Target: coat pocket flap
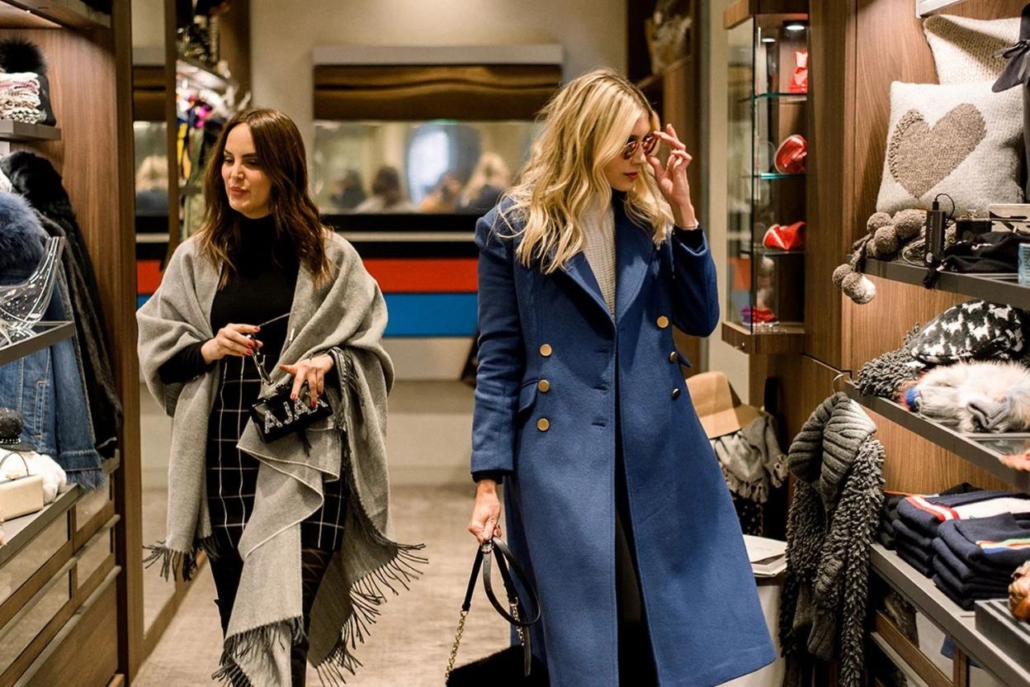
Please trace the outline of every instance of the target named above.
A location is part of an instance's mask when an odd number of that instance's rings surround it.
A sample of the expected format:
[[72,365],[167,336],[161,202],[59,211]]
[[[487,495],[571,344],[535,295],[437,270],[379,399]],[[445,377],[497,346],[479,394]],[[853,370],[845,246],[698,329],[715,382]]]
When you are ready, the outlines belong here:
[[535,401],[537,393],[537,379],[524,382],[519,391],[517,412],[520,414],[529,409]]

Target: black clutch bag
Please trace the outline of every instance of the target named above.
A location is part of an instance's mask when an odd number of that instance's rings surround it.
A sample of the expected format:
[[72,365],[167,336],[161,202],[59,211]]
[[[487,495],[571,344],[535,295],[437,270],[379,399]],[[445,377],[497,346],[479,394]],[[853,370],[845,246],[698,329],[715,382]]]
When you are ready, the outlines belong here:
[[[292,433],[299,433],[306,448],[308,443],[305,431],[307,427],[316,422],[333,415],[334,411],[329,402],[326,394],[319,395],[315,405],[311,404],[310,389],[305,381],[296,400],[291,399],[292,383],[286,383],[276,386],[273,394],[261,397],[251,406],[250,413],[260,437],[267,444]],[[263,382],[268,386],[272,385],[271,377],[264,367],[264,356],[256,355],[252,357]]]
[[333,414],[333,410],[325,394],[319,395],[316,405],[312,408],[308,387],[306,382],[296,400],[291,399],[292,384],[284,384],[277,387],[275,393],[269,396],[259,398],[250,409],[250,415],[254,422],[260,437],[264,442],[269,443],[295,432],[303,432],[308,426]]
[[[480,546],[471,573],[445,677],[447,687],[481,687],[486,684],[495,687],[550,687],[545,665],[532,655],[529,627],[540,620],[539,600],[527,576],[509,549],[500,538],[494,537],[492,541]],[[499,614],[515,628],[521,641],[521,646],[512,646],[477,661],[455,668],[454,664],[480,570],[488,599]],[[491,557],[496,559],[498,569],[504,584],[508,604],[506,609],[497,599],[491,586]],[[513,582],[513,574],[518,577],[532,604],[532,612],[527,620],[521,615],[528,611],[519,597]]]

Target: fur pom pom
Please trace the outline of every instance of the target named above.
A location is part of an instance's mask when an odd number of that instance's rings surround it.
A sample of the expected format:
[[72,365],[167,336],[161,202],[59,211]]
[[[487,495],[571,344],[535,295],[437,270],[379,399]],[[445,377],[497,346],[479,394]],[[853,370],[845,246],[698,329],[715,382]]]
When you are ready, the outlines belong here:
[[28,40],[17,38],[8,38],[0,41],[0,69],[7,73],[30,72],[38,74],[46,74],[47,64],[42,52],[36,44]]

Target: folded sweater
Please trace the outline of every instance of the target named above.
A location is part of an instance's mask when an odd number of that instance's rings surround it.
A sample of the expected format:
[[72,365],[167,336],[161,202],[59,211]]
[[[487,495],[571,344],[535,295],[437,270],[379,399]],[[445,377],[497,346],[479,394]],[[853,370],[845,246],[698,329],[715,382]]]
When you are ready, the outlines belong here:
[[1030,515],[1022,514],[1005,513],[999,515],[971,520],[955,520],[943,523],[939,531],[939,535],[951,550],[961,559],[1001,569],[1007,568],[1013,570],[1030,559]]

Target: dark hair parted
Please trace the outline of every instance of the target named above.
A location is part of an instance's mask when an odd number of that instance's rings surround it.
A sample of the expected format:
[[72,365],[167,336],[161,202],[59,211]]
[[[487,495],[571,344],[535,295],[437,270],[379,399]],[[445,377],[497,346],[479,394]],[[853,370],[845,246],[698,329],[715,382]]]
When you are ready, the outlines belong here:
[[261,171],[271,180],[269,206],[274,219],[277,246],[293,246],[298,265],[311,274],[317,285],[330,277],[330,266],[325,247],[326,231],[321,222],[318,209],[308,192],[308,177],[304,143],[298,128],[288,116],[274,109],[252,108],[237,114],[228,121],[210,154],[204,173],[204,188],[206,205],[203,225],[198,233],[200,252],[215,263],[223,266],[220,288],[224,288],[237,275],[237,266],[231,261],[241,245],[241,215],[231,208],[222,176],[223,159],[228,135],[237,126],[245,124],[249,126]]

